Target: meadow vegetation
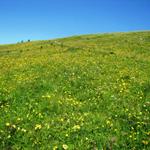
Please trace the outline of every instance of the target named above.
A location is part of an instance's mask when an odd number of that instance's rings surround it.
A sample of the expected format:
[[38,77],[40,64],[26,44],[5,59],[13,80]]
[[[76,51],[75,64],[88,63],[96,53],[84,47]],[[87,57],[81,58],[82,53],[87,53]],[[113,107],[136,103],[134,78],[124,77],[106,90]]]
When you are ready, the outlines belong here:
[[110,150],[146,150],[150,149],[150,31],[144,32],[120,33],[75,36],[61,39],[42,41],[27,42],[0,46],[0,150],[26,150],[30,149],[43,150]]

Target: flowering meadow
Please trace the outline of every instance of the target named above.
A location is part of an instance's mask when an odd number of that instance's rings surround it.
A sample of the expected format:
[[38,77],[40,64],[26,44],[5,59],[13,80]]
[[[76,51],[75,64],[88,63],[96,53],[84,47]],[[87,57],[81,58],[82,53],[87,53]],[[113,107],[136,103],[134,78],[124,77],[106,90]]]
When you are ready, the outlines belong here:
[[52,40],[27,42],[0,46],[0,150],[77,150],[146,150],[150,149],[150,31],[144,32],[120,33],[86,35]]

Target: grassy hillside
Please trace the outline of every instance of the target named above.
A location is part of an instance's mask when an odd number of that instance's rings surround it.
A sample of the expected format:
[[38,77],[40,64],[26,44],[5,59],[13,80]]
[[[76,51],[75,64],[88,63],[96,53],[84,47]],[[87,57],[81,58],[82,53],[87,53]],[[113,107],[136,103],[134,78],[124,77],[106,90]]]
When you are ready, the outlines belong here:
[[31,42],[9,45],[1,45],[0,48],[0,149],[3,150],[26,150],[30,149],[45,150],[65,149],[72,150],[91,150],[102,149],[106,150],[118,149],[129,150],[127,149],[138,150],[148,150],[150,147],[150,59],[150,31],[145,32],[103,34],[76,36],[68,38],[44,41]]

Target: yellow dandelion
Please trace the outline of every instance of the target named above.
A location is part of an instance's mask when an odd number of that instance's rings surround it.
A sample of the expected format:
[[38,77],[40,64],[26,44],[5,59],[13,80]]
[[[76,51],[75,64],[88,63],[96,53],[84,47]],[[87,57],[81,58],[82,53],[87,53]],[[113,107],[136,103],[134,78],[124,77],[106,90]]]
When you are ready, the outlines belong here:
[[62,122],[65,120],[62,118],[59,120]]
[[79,125],[75,125],[73,128],[73,130],[79,130],[80,128],[80,126]]
[[21,131],[25,133],[26,131],[26,129],[22,128]]
[[123,82],[123,86],[127,85],[125,84],[127,83]]
[[111,123],[108,119],[106,122],[106,124],[110,124]]
[[22,118],[17,118],[17,121],[20,121],[21,119]]
[[64,150],[67,150],[68,148],[69,147],[65,144],[62,145],[62,146]]
[[129,135],[129,138],[132,138],[132,135]]
[[18,127],[17,129],[19,132],[20,128],[20,127]]
[[41,129],[43,127],[39,124],[36,124],[35,126],[35,130]]
[[149,142],[144,140],[141,142],[145,145],[148,145]]
[[8,123],[4,124],[8,127],[10,126],[10,123],[6,122]]
[[53,150],[57,150],[58,148],[58,146],[54,146],[53,149]]
[[117,132],[117,129],[114,129],[115,132]]
[[12,125],[13,128],[16,128],[16,125]]

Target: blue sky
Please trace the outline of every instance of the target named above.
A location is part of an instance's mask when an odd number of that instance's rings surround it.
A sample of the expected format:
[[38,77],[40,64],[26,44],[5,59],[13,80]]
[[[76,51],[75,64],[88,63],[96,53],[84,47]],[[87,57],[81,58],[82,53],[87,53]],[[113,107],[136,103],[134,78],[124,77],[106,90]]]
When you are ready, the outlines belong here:
[[129,31],[144,30],[150,30],[150,0],[0,0],[0,44],[5,43],[14,43],[22,40],[26,40],[30,39],[33,40],[52,39],[50,38],[64,37],[73,35],[94,33],[113,32]]

